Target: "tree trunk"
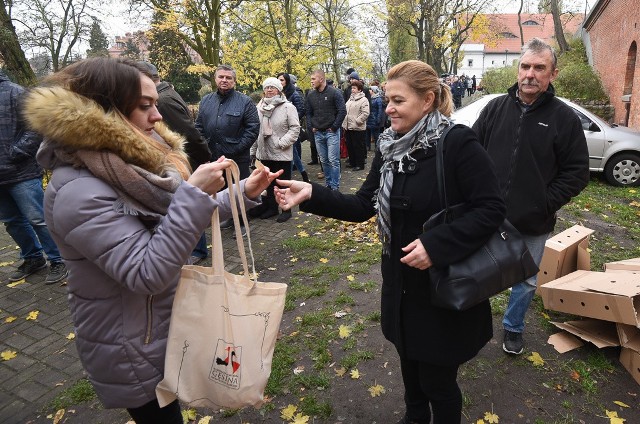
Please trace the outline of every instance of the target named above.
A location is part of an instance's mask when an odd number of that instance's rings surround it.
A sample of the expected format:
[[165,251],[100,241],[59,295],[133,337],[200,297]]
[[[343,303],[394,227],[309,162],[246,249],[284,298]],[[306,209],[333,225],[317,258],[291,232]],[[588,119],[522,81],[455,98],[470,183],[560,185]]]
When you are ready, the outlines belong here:
[[36,85],[37,79],[26,58],[17,38],[14,27],[6,11],[5,0],[0,0],[0,55],[4,62],[7,72],[14,78],[16,83],[25,86]]
[[560,11],[558,5],[558,0],[551,0],[550,3],[551,9],[551,13],[553,18],[554,24],[554,30],[556,39],[559,47],[560,53],[563,53],[569,50],[569,47],[564,35],[562,27],[562,23],[560,17]]
[[520,0],[520,7],[518,11],[518,23],[520,34],[520,38],[521,46],[524,46],[524,40],[523,29],[521,19],[521,14],[523,7],[524,0]]

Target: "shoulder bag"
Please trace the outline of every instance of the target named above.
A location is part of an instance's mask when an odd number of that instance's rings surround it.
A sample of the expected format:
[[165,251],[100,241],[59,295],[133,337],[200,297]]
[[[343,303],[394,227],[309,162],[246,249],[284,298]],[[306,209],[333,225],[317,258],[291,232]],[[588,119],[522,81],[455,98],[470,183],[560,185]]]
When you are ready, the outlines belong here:
[[[465,310],[536,274],[538,269],[521,235],[506,218],[482,247],[462,260],[449,266],[429,268],[431,301],[434,306],[454,310]],[[443,210],[431,216],[424,225],[422,230],[426,231],[438,225],[452,222],[466,211],[466,205],[460,203],[449,207],[446,192],[443,151],[443,146],[446,136],[453,125],[450,125],[442,134],[436,145],[436,171],[439,196],[444,206]]]

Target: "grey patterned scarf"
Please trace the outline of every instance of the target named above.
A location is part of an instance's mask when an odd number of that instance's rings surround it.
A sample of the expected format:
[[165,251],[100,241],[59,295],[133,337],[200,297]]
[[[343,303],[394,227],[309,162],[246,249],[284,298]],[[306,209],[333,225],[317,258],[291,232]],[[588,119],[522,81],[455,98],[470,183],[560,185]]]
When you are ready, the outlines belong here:
[[394,172],[405,173],[404,167],[406,163],[417,161],[410,155],[415,151],[428,149],[434,146],[439,138],[442,131],[450,125],[450,121],[436,109],[424,117],[407,133],[401,136],[390,128],[384,131],[379,138],[379,146],[384,162],[380,170],[380,184],[375,201],[375,207],[377,211],[377,224],[379,237],[383,247],[383,254],[389,255],[391,234],[390,207],[390,195],[393,184]]

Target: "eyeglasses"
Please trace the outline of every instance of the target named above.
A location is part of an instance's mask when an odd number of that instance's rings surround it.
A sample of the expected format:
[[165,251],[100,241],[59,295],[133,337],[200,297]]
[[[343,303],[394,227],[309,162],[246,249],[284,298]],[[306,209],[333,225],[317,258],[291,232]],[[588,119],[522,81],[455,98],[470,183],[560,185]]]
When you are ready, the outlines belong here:
[[277,90],[277,88],[276,87],[268,86],[269,87],[265,87],[264,90],[264,91],[271,90]]

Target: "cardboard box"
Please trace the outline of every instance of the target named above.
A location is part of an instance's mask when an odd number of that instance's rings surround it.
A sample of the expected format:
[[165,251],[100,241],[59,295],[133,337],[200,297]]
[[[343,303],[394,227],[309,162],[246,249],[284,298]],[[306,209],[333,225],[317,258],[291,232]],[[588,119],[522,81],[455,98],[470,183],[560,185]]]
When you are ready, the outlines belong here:
[[546,309],[577,315],[632,325],[640,328],[640,320],[637,313],[640,308],[640,274],[621,272],[612,273],[585,271],[580,270],[545,284],[539,288]]
[[579,225],[576,225],[546,240],[544,253],[539,268],[537,279],[538,293],[540,286],[550,281],[554,280],[577,270],[590,270],[590,255],[588,249],[588,237],[595,231]]
[[604,268],[605,272],[625,272],[640,273],[640,258],[635,258],[631,259],[607,263],[604,264]]
[[628,348],[622,348],[620,356],[620,361],[624,367],[632,376],[637,383],[640,384],[640,353]]
[[620,345],[640,353],[640,329],[636,327],[629,325],[625,324],[617,323],[616,328]]

